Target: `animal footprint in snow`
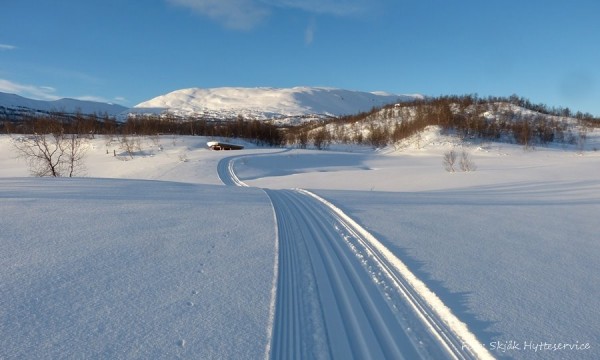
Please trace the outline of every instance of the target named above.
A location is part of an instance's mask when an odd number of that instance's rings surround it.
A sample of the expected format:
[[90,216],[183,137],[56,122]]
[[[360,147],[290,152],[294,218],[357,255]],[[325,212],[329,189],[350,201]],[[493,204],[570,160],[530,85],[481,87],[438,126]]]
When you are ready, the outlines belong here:
[[194,303],[190,301],[186,303],[188,304],[186,305],[190,306],[194,306]]

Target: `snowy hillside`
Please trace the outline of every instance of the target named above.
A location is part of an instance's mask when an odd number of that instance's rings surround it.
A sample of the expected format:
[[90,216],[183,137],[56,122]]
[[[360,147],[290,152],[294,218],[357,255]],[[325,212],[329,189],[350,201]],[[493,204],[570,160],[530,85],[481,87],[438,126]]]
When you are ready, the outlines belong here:
[[234,118],[239,115],[253,119],[273,119],[287,117],[300,117],[313,115],[328,116],[334,116],[358,113],[388,104],[420,98],[420,95],[400,95],[378,92],[363,92],[321,87],[267,88],[253,88],[224,87],[210,89],[194,88],[178,90],[138,104],[130,112],[141,114],[152,114],[168,112],[180,116],[203,116],[222,119],[227,118]]
[[0,92],[0,115],[4,114],[9,115],[21,115],[27,113],[36,113],[34,114],[53,112],[62,112],[72,114],[78,113],[87,114],[107,114],[114,117],[128,108],[117,104],[112,104],[99,102],[78,100],[67,98],[51,101],[36,100],[27,98],[14,94]]
[[[425,101],[404,102],[375,109],[369,112],[347,117],[326,120],[317,124],[313,123],[306,124],[288,130],[288,142],[302,147],[302,142],[312,142],[318,147],[326,147],[334,143],[353,144],[368,144],[376,148],[381,148],[392,145],[397,147],[410,138],[418,142],[428,127],[437,127],[441,133],[456,135],[458,139],[475,143],[492,141],[519,144],[525,147],[548,146],[577,147],[580,152],[588,147],[589,133],[600,127],[600,119],[580,112],[573,113],[566,109],[549,108],[544,105],[520,104],[524,100],[508,98],[478,99],[470,96],[456,96],[434,98],[430,97]],[[319,146],[315,140],[321,141]]]

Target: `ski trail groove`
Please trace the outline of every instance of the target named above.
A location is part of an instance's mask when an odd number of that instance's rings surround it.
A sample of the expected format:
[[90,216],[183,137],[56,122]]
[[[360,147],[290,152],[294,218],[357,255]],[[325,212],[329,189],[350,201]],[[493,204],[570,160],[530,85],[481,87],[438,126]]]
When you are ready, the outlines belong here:
[[[337,221],[327,209],[309,197],[297,191],[287,190],[266,190],[273,203],[277,213],[281,248],[306,245],[310,259],[315,266],[308,270],[313,272],[320,306],[323,314],[321,326],[327,335],[329,352],[333,358],[346,359],[412,359],[433,357],[437,358],[446,357],[444,352],[435,347],[427,348],[424,341],[409,337],[408,326],[398,321],[396,315],[368,272],[365,272],[360,260],[340,235],[334,225]],[[301,338],[306,337],[303,327],[294,335],[284,333],[290,322],[299,322],[309,314],[296,314],[292,317],[275,317],[271,358],[301,358],[289,353],[289,346],[279,347],[282,343],[279,338],[284,336]],[[303,293],[296,292],[297,298],[281,297],[277,299],[277,307],[286,307],[302,300]],[[285,275],[286,267],[280,267],[278,290],[280,295],[286,287],[293,286],[283,280],[289,275]],[[297,231],[289,232],[289,223],[300,224]],[[286,259],[280,258],[282,264]]]
[[218,163],[217,168],[217,174],[224,185],[231,186],[237,186],[248,187],[248,185],[241,181],[237,176],[234,171],[234,164],[236,159],[242,157],[249,156],[247,155],[239,155],[237,156],[233,156],[221,159]]
[[[439,358],[462,359],[493,358],[461,321],[397,258],[375,238],[334,205],[306,190],[276,190],[264,189],[273,204],[278,233],[277,268],[273,301],[274,315],[269,326],[272,331],[266,355],[273,359],[333,358],[338,359],[421,359]],[[236,157],[222,159],[217,170],[224,184],[237,186],[248,186],[235,175],[233,164]]]

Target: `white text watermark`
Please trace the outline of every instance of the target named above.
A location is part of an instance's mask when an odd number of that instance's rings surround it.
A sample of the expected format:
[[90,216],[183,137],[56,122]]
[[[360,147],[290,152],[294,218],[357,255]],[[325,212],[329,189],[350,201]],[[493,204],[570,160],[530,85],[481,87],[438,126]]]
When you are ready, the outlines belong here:
[[[573,342],[558,342],[540,341],[528,340],[522,341],[511,340],[507,341],[493,341],[488,344],[482,344],[482,346],[491,351],[506,353],[506,352],[517,351],[546,352],[569,351],[583,351],[590,350],[592,347],[589,342],[581,342],[577,341]],[[468,349],[468,345],[463,344],[462,349]]]

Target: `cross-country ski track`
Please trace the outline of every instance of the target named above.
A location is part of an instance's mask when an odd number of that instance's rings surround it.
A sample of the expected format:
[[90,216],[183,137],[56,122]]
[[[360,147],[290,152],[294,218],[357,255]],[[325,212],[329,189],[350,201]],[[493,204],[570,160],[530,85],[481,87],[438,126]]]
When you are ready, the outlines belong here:
[[[331,203],[308,191],[300,189],[281,190],[263,189],[271,200],[277,223],[278,249],[274,285],[273,315],[270,338],[266,351],[266,358],[281,359],[330,358],[339,359],[486,359],[493,357],[460,320],[453,315],[449,308],[390,251],[366,230]],[[218,174],[224,184],[232,186],[247,186],[234,172],[235,160],[241,156],[223,158],[218,165]]]

